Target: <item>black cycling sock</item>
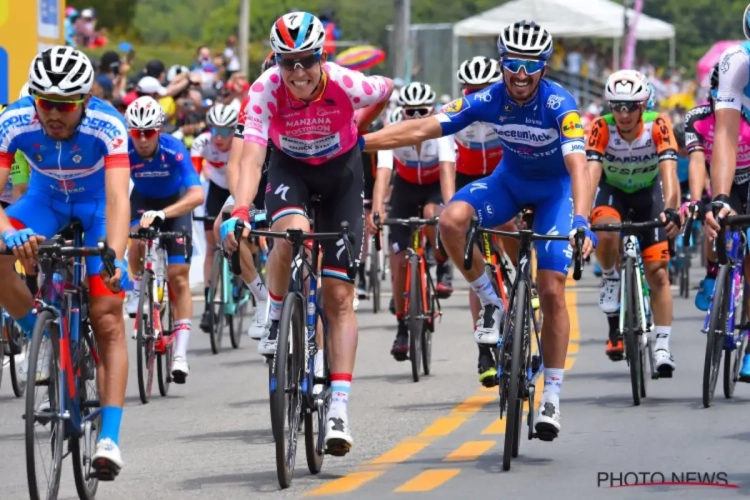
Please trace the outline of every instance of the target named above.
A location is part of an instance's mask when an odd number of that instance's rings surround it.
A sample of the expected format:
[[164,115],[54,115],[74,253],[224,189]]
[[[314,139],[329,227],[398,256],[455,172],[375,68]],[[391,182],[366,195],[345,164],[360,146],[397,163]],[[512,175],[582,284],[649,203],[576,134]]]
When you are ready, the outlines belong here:
[[206,310],[208,310],[209,294],[210,289],[209,287],[205,287],[204,290],[205,306]]
[[25,279],[27,287],[28,287],[31,292],[32,295],[36,295],[38,291],[38,275],[26,275]]
[[358,271],[358,277],[360,282],[363,283],[365,282],[365,264],[366,263],[362,262],[359,264]]
[[609,339],[615,340],[619,335],[619,313],[612,314],[607,314],[607,316],[609,327]]

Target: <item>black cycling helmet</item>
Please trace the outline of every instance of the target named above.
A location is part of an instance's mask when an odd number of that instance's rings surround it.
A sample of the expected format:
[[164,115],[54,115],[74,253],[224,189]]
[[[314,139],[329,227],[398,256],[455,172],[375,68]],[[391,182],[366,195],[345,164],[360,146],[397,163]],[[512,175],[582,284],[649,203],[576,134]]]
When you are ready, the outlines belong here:
[[371,133],[376,132],[384,128],[384,124],[382,120],[378,117],[371,123],[368,129],[368,133]]
[[718,89],[719,77],[719,63],[716,63],[711,70],[710,75],[710,90],[716,90]]
[[262,66],[261,71],[264,72],[273,67],[276,65],[275,52],[270,52],[262,64]]
[[678,149],[685,148],[685,129],[683,123],[679,123],[673,126],[673,131],[677,143]]

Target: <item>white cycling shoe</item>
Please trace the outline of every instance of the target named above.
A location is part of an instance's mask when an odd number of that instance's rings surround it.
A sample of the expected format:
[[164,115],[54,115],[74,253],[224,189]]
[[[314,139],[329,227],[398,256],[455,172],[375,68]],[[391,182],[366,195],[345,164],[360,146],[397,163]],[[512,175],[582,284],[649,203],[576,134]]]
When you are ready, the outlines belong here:
[[111,481],[117,476],[124,465],[119,447],[110,438],[105,438],[96,443],[96,450],[92,458],[92,466],[98,479],[102,481]]
[[347,419],[342,418],[337,416],[329,415],[326,423],[325,446],[326,452],[334,456],[341,457],[346,455],[350,450],[353,445],[353,440],[351,436]]
[[248,334],[251,339],[257,340],[261,339],[266,328],[268,311],[267,302],[258,301],[256,305],[254,318],[248,329]]

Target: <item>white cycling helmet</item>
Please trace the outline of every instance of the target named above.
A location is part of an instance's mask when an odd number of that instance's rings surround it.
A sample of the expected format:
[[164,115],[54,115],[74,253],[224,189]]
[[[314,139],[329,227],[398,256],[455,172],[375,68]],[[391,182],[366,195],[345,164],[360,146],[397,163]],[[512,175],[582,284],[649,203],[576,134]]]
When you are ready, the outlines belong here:
[[647,102],[649,98],[648,82],[642,73],[634,70],[620,70],[611,74],[606,83],[605,90],[605,100],[612,102]]
[[28,82],[23,85],[19,95],[19,99],[22,99],[26,97],[30,96],[29,82],[28,84]]
[[749,3],[745,10],[743,16],[743,32],[747,40],[750,40],[750,5]]
[[236,101],[231,102],[233,103],[227,105],[219,103],[214,105],[209,111],[207,115],[207,121],[209,125],[217,127],[232,127],[237,126],[240,108]]
[[391,125],[401,122],[403,119],[403,109],[400,105],[389,112],[387,118],[388,124]]
[[483,56],[478,56],[462,62],[457,73],[458,80],[461,84],[468,85],[482,85],[490,83],[496,83],[502,79],[502,73],[499,65],[497,61]]
[[436,99],[436,94],[429,85],[418,82],[412,82],[400,90],[399,99],[399,105],[404,106],[429,106],[434,104]]
[[189,68],[185,66],[179,65],[173,65],[167,70],[166,81],[170,82],[175,79],[177,75],[190,72]]
[[90,60],[83,52],[67,46],[56,46],[45,50],[37,55],[32,61],[29,72],[29,88],[37,93],[54,94],[64,96],[70,96],[90,93],[94,79],[94,69]]
[[501,57],[509,53],[538,57],[543,60],[547,61],[553,52],[553,41],[552,37],[545,29],[533,22],[520,21],[505,28],[499,36],[497,43],[498,50]]
[[325,41],[325,30],[320,20],[312,14],[305,12],[292,12],[280,17],[274,24],[271,30],[270,37],[271,48],[277,55],[290,54],[313,50],[317,52],[322,49]]
[[165,120],[165,114],[161,105],[153,98],[149,96],[141,96],[134,101],[126,108],[125,115],[127,124],[130,129],[160,129]]

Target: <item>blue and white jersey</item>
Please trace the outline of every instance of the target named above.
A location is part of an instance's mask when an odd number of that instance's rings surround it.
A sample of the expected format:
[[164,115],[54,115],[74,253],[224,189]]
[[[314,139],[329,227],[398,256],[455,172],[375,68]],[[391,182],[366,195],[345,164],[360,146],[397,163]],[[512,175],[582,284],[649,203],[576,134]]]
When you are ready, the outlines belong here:
[[134,189],[143,196],[156,199],[168,198],[178,193],[183,189],[201,185],[198,174],[194,168],[188,151],[181,141],[168,134],[160,134],[158,148],[155,155],[149,159],[140,158],[130,137],[128,143],[131,168],[131,178],[134,184]]
[[113,106],[95,97],[91,98],[86,106],[83,118],[74,137],[65,141],[57,141],[46,135],[39,120],[33,97],[25,97],[10,105],[0,117],[0,168],[11,168],[16,150],[21,151],[27,159],[32,172],[28,188],[29,193],[33,192],[65,202],[79,202],[93,200],[103,200],[105,196],[105,168],[129,168],[127,131],[124,118]]
[[558,84],[542,79],[535,97],[530,101],[521,105],[514,102],[507,93],[504,82],[497,83],[480,92],[473,93],[447,105],[437,117],[441,124],[443,135],[453,135],[475,122],[484,122],[494,126],[503,148],[503,158],[497,170],[510,172],[520,178],[544,178],[569,176],[562,157],[571,154],[585,154],[584,133],[576,103],[571,94]]
[[719,82],[717,94],[714,104],[714,110],[727,109],[733,109],[741,112],[746,118],[750,120],[750,42],[746,42],[726,49],[720,57],[719,70]]

